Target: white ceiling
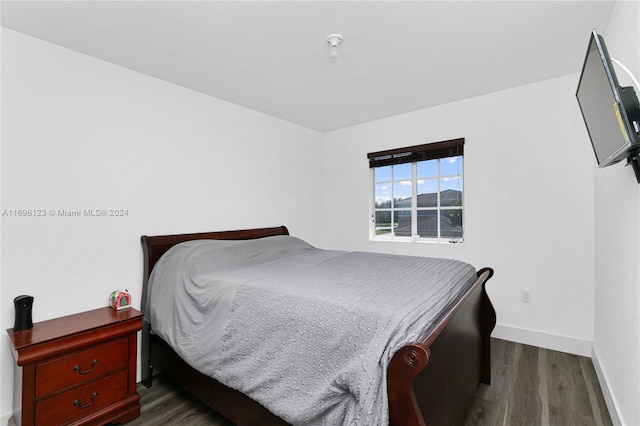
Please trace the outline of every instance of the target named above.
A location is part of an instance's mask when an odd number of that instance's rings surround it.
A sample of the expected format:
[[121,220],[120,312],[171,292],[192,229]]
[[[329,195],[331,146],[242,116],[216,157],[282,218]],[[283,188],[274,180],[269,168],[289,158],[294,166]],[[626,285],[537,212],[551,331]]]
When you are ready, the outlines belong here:
[[[2,26],[27,34],[112,63],[323,132],[329,131],[393,115],[543,80],[580,71],[592,28],[604,33],[613,5],[611,1],[210,1],[6,1],[1,2]],[[339,32],[344,37],[336,64],[329,63],[327,35]]]

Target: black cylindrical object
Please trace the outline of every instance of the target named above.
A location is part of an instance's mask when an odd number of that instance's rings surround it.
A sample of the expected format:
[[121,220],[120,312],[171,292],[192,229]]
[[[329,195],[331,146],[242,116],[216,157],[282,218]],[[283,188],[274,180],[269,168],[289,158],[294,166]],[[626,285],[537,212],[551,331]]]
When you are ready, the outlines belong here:
[[32,309],[34,297],[26,295],[21,295],[14,299],[15,310],[15,314],[14,331],[19,331],[29,329],[33,327],[32,316]]

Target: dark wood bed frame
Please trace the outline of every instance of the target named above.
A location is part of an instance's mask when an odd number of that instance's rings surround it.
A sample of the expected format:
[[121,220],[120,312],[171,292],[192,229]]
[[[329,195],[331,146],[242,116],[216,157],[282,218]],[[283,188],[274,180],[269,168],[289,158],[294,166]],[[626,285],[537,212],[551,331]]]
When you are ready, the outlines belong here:
[[[405,345],[396,352],[389,365],[387,379],[389,406],[389,425],[394,426],[433,425],[459,425],[464,423],[480,382],[490,385],[490,335],[496,323],[495,311],[485,291],[485,283],[493,274],[492,268],[484,268],[478,271],[478,277],[472,288],[447,312],[442,315],[425,341]],[[250,398],[191,368],[168,345],[152,332],[153,326],[145,315],[142,334],[142,375],[144,386],[152,386],[153,370],[157,370],[238,425],[287,425],[287,423]],[[245,240],[277,235],[289,235],[287,227],[279,227],[217,232],[141,237],[144,259],[142,310],[146,313],[149,308],[146,304],[149,276],[155,264],[168,249],[181,242],[199,239]]]

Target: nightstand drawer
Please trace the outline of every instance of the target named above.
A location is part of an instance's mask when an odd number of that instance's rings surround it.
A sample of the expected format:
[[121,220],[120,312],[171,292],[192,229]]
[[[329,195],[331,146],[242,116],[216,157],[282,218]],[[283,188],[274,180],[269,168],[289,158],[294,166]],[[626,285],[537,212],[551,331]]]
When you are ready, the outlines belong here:
[[128,338],[121,338],[108,343],[96,346],[45,362],[36,365],[36,399],[51,393],[95,378],[118,369],[128,367]]
[[99,379],[37,403],[35,409],[35,424],[39,426],[60,425],[85,416],[115,403],[126,398],[127,394],[127,386],[128,370],[123,370],[110,376]]

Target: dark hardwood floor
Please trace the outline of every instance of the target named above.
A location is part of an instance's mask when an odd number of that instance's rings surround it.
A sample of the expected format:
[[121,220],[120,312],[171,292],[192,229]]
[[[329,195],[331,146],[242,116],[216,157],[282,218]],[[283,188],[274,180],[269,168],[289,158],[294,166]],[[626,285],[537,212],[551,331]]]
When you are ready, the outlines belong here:
[[465,426],[489,426],[498,425],[517,426],[542,425],[573,426],[612,425],[591,359],[573,355],[496,339],[492,339],[492,386],[481,385]]
[[[481,385],[465,426],[495,426],[499,425],[516,426],[548,425],[569,426],[612,425],[591,360],[587,358],[500,340],[492,338],[492,386]],[[127,425],[192,425],[233,426],[233,424],[214,411],[160,376],[154,379],[154,385],[148,389],[139,383],[138,390],[141,396],[141,417]]]

